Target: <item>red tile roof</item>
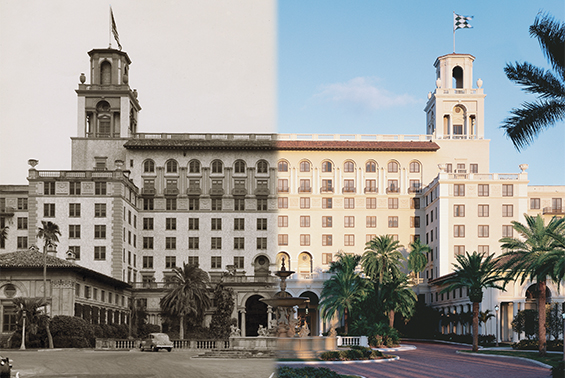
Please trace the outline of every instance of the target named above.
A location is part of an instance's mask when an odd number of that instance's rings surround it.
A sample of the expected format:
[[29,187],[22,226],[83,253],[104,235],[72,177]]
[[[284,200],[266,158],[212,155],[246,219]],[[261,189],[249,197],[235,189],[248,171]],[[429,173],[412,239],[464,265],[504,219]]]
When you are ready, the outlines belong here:
[[284,140],[276,142],[278,150],[340,150],[363,151],[427,151],[431,152],[436,151],[440,148],[435,142],[429,141],[342,141],[334,140],[330,141],[310,140]]

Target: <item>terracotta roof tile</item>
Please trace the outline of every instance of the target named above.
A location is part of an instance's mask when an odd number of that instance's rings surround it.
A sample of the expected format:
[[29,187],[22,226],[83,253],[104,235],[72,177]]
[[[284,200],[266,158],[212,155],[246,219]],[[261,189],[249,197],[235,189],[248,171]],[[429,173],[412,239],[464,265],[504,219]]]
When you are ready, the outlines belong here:
[[281,141],[277,141],[277,150],[347,150],[370,151],[437,151],[440,147],[435,142],[429,141],[342,141],[334,140],[330,141],[294,140],[285,140]]

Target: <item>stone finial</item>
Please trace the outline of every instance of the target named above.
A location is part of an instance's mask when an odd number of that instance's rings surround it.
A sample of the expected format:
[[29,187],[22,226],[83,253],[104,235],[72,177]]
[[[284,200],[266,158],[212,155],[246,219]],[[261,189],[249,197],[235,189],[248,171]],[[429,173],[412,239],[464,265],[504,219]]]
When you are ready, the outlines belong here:
[[81,73],[80,77],[79,78],[81,84],[84,84],[86,81],[86,77],[84,73]]
[[438,169],[439,167],[440,172],[445,172],[445,165],[443,164],[438,164]]
[[441,87],[442,83],[441,79],[439,78],[437,78],[436,83],[436,87],[439,88]]
[[33,168],[39,164],[39,160],[35,159],[29,159],[28,161],[28,165],[29,165]]
[[482,87],[483,83],[482,79],[479,78],[476,83],[477,83],[477,87],[480,88]]
[[432,95],[432,93],[430,92],[428,92],[427,97],[429,99],[431,99]]
[[123,170],[124,164],[124,162],[125,161],[117,159],[119,160],[115,160],[115,168],[118,170]]
[[524,172],[529,168],[529,165],[527,164],[520,164],[519,167],[523,173]]

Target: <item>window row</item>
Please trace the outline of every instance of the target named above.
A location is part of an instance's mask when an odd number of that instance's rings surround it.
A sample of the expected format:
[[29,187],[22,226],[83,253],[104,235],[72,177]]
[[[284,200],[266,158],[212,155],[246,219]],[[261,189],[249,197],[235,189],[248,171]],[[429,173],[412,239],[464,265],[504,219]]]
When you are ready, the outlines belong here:
[[[173,269],[177,267],[177,256],[165,256],[164,263],[165,269]],[[210,263],[211,269],[222,269],[222,256],[210,256]],[[245,260],[244,256],[233,256],[233,265],[235,269],[244,269],[245,265]],[[154,269],[154,256],[143,256],[143,269]],[[188,256],[188,261],[186,262],[190,265],[200,265],[200,261],[199,256]]]
[[[514,189],[514,184],[502,184],[502,197],[512,197],[514,192],[513,187]],[[465,196],[465,184],[453,184],[453,196]],[[478,196],[489,196],[489,184],[478,184]]]
[[[465,225],[453,225],[453,237],[460,238],[465,237],[466,229]],[[490,225],[478,225],[477,236],[480,238],[488,238],[490,233]],[[502,237],[513,237],[513,225],[502,225]]]
[[126,302],[124,295],[119,295],[119,294],[85,285],[83,287],[80,283],[76,283],[75,290],[75,297],[83,297],[85,298],[117,305],[125,306]]
[[[177,250],[177,237],[165,237],[165,241],[164,246],[166,250]],[[200,250],[200,237],[188,237],[188,250]],[[210,249],[217,250],[222,249],[222,237],[210,237]],[[233,237],[233,249],[238,250],[245,249],[245,237]],[[150,250],[154,249],[155,247],[154,237],[143,237],[143,249]],[[263,250],[267,249],[267,237],[256,237],[256,250]]]
[[[331,172],[336,169],[336,165],[331,160],[324,160],[321,164],[321,172]],[[396,160],[392,160],[387,163],[387,172],[392,173],[399,173],[400,165]],[[376,161],[370,160],[365,163],[365,172],[369,173],[373,173],[377,172],[378,165]],[[299,168],[300,172],[310,172],[312,168],[312,163],[306,159],[299,162]],[[355,172],[356,168],[356,164],[353,160],[348,160],[343,163],[343,172]],[[418,161],[413,161],[409,163],[409,173],[420,173],[421,169],[421,163]],[[289,162],[285,160],[280,160],[278,163],[278,172],[289,172]]]
[[[355,228],[355,216],[344,216],[343,225],[344,228]],[[368,228],[377,228],[377,216],[366,216],[365,227]],[[322,216],[322,227],[327,228],[333,227],[333,216]],[[421,227],[420,222],[420,216],[410,216],[410,228],[417,228]],[[278,218],[278,227],[285,228],[283,227],[288,227],[288,216],[280,215]],[[311,216],[300,216],[300,227],[310,227],[311,222],[310,220]],[[388,223],[389,227],[398,227],[398,216],[388,216]]]
[[[169,174],[177,174],[179,171],[179,164],[175,159],[171,159],[165,162],[165,172]],[[236,160],[233,164],[233,170],[234,174],[247,174],[247,163],[242,160]],[[188,174],[200,174],[203,166],[199,160],[191,160],[188,164]],[[211,162],[210,167],[211,173],[216,174],[222,174],[224,170],[224,163],[220,160],[215,160]],[[263,174],[267,174],[269,169],[269,165],[267,161],[263,160],[259,160],[255,165],[256,173]],[[156,166],[154,161],[150,159],[143,161],[143,173],[155,173]]]
[[[233,178],[233,188],[231,193],[227,193],[224,186],[225,180],[216,178],[211,178],[210,183],[209,194],[213,196],[221,196],[225,194],[236,196],[245,196],[249,193],[253,193],[258,196],[270,194],[269,187],[269,179],[259,179],[255,180],[256,186],[248,190],[247,185],[247,180],[244,178]],[[165,183],[166,185],[163,192],[164,196],[176,196],[180,194],[178,183],[178,179],[166,178]],[[198,196],[203,194],[200,179],[189,179],[186,194],[190,196]],[[144,196],[154,196],[157,192],[155,184],[155,179],[151,178],[147,178],[143,180],[143,187],[141,191]]]
[[[94,195],[107,195],[107,182],[101,181],[94,181]],[[69,184],[69,195],[81,195],[81,181],[70,181]],[[55,189],[56,185],[56,181],[47,181],[43,183],[44,185],[44,195],[55,195],[56,191]],[[27,198],[25,206],[27,210]]]
[[[297,189],[299,193],[312,193],[313,189],[310,179],[299,179],[299,185]],[[366,179],[363,189],[363,193],[378,193],[377,180],[375,179]],[[334,193],[335,189],[332,179],[322,179],[321,185],[319,189],[320,193]],[[342,193],[356,193],[357,189],[354,179],[344,179],[343,182]],[[278,179],[277,186],[277,193],[289,193],[289,179]],[[397,179],[391,179],[387,181],[386,193],[397,193],[399,190],[399,183]],[[414,193],[421,190],[421,181],[418,179],[411,179],[409,182],[409,192]]]
[[[266,198],[257,198],[255,206],[253,209],[246,208],[245,199],[243,198],[233,198],[233,209],[229,208],[224,208],[222,198],[211,198],[211,203],[210,210],[215,211],[229,210],[242,211],[247,210],[268,211],[268,202]],[[192,211],[197,211],[201,210],[200,198],[188,197],[188,206],[187,210]],[[165,198],[165,209],[169,211],[178,210],[178,205],[177,198]],[[143,198],[142,209],[148,211],[155,210],[155,202],[154,198]]]
[[[210,230],[215,231],[222,230],[223,224],[225,230],[225,224],[227,220],[220,218],[211,218],[210,225]],[[245,231],[245,218],[233,218],[233,230],[238,231]],[[188,229],[189,231],[201,229],[201,225],[200,218],[188,218]],[[154,230],[155,225],[154,218],[150,217],[143,217],[143,230]],[[177,230],[177,218],[165,218],[165,230]],[[268,221],[267,218],[256,218],[256,230],[261,231],[267,230]]]
[[[514,206],[511,204],[502,204],[502,217],[514,217]],[[465,205],[461,204],[455,204],[453,207],[453,217],[465,217]],[[489,217],[490,209],[489,211],[490,206],[487,204],[479,204],[477,213],[478,217]]]

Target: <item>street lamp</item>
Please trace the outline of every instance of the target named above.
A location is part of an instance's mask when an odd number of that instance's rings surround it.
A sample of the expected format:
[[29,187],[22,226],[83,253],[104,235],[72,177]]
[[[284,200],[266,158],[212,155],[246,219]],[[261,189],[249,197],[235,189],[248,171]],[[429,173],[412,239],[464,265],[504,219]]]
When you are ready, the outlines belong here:
[[495,310],[496,316],[495,323],[496,321],[495,327],[496,325],[496,344],[497,348],[499,346],[499,342],[498,317],[499,305],[495,305]]
[[26,321],[26,312],[23,308],[23,304],[22,306],[22,314],[23,320],[22,335],[22,339],[21,343],[20,350],[24,350],[26,349],[25,342]]

